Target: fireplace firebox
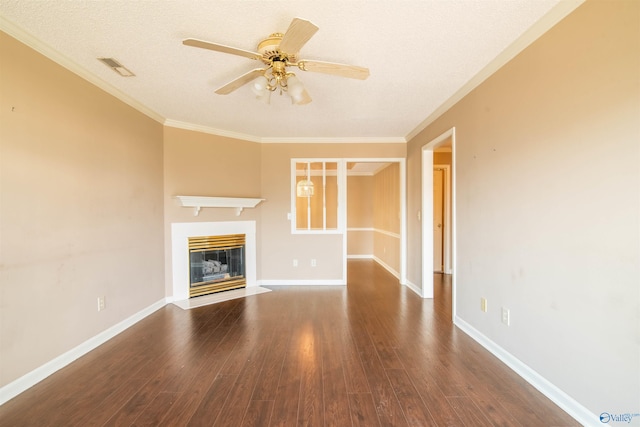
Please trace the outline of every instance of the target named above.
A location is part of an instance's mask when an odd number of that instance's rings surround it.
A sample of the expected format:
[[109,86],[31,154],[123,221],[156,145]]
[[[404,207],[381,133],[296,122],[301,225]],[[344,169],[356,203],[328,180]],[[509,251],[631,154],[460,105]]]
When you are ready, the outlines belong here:
[[189,298],[218,292],[246,287],[245,266],[245,234],[234,234],[232,235],[189,237],[188,241],[189,249],[190,280],[189,285]]

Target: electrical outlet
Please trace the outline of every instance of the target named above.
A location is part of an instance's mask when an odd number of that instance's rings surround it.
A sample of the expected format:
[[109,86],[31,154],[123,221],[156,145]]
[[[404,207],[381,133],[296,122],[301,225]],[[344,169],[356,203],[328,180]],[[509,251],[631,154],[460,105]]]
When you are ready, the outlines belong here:
[[293,259],[293,267],[298,267],[298,259]]
[[481,299],[481,311],[483,312],[487,312],[488,310],[487,299],[483,297]]
[[316,259],[311,259],[311,267],[316,267],[317,264]]
[[100,296],[97,300],[98,306],[98,311],[106,310],[105,309],[106,307],[105,302],[105,298],[104,296]]
[[506,308],[502,307],[502,323],[508,326],[510,326],[510,310]]

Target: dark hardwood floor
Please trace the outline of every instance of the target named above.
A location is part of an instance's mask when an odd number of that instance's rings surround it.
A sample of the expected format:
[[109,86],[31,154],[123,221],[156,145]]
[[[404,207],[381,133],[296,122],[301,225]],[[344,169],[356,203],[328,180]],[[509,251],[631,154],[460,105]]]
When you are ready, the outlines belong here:
[[128,425],[199,426],[492,426],[576,426],[576,422],[451,323],[451,288],[449,276],[436,275],[436,299],[425,301],[406,288],[399,286],[396,279],[372,261],[349,261],[348,287],[281,287],[267,293],[185,311],[170,304],[0,407],[0,426],[113,426]]

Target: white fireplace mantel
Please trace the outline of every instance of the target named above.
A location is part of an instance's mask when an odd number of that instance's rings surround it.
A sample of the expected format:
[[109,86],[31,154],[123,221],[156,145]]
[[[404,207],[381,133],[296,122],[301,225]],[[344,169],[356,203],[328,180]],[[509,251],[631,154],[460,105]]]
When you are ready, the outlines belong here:
[[258,198],[242,198],[220,197],[194,196],[175,196],[174,198],[178,200],[181,206],[195,208],[194,216],[198,216],[199,212],[202,207],[232,208],[236,208],[236,216],[240,215],[244,208],[253,208],[266,199]]

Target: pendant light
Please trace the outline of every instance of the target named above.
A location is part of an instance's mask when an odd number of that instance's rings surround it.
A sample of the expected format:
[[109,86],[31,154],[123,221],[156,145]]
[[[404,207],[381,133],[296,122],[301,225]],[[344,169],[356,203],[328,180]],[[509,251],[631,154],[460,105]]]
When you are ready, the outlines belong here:
[[296,187],[296,191],[297,197],[306,197],[308,198],[314,196],[314,185],[310,178],[310,165],[308,161],[306,169],[305,167],[306,176],[297,183]]

